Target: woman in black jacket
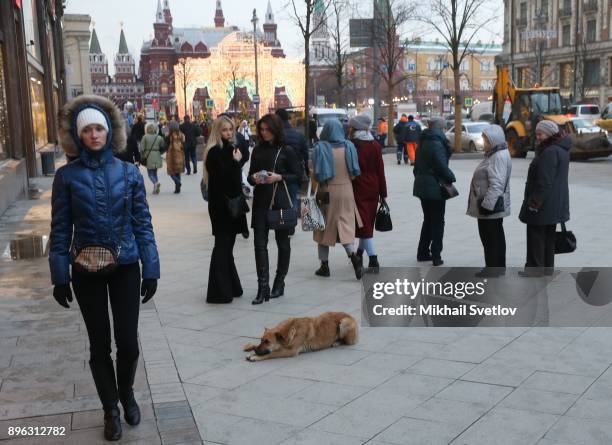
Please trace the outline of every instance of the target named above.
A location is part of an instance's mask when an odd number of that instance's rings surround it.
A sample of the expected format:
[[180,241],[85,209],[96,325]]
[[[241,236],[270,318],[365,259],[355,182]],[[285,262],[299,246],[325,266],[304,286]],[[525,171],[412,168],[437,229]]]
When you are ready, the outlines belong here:
[[241,152],[234,144],[234,127],[230,118],[220,116],[213,124],[204,155],[204,179],[207,183],[208,189],[208,209],[215,241],[210,264],[207,297],[207,303],[231,303],[234,297],[240,297],[243,292],[233,257],[233,250],[236,234],[248,232],[245,214],[233,219],[228,207],[228,198],[232,198],[242,195]]
[[278,258],[277,269],[272,291],[269,286],[269,267],[267,246],[269,227],[267,221],[267,212],[272,201],[273,189],[272,183],[276,185],[276,191],[273,207],[279,209],[286,209],[291,207],[291,201],[286,188],[298,182],[300,175],[299,166],[296,155],[292,148],[284,145],[285,137],[282,122],[279,117],[273,114],[267,114],[257,122],[257,134],[259,142],[252,151],[248,181],[251,185],[255,186],[251,227],[254,229],[254,240],[256,267],[258,279],[258,293],[252,304],[259,304],[272,298],[276,298],[284,294],[284,279],[288,271],[291,251],[290,246],[290,230],[275,230],[275,237],[278,249]]

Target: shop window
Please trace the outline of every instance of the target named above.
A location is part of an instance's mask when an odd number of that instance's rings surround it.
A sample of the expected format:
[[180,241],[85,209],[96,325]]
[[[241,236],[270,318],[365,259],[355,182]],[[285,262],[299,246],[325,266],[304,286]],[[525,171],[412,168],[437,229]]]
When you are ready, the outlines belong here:
[[596,41],[596,32],[597,24],[596,20],[589,20],[587,21],[586,32],[586,40],[589,44]]
[[35,147],[39,148],[45,145],[48,141],[46,112],[45,105],[45,99],[43,81],[43,77],[36,71],[30,68],[30,82],[31,102]]
[[0,43],[0,160],[6,159],[8,156],[8,122],[6,92],[5,86],[3,53],[4,47],[2,43]]
[[591,60],[586,60],[584,63],[584,82],[585,86],[590,87],[596,87],[600,86],[600,59],[593,59]]

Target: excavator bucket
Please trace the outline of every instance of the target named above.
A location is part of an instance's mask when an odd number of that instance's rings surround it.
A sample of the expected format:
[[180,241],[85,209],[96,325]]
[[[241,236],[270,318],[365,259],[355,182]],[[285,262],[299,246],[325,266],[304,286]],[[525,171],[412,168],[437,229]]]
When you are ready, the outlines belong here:
[[572,144],[570,152],[570,160],[584,160],[593,158],[606,157],[612,155],[612,143],[610,143],[606,134],[602,132],[603,133],[587,134],[571,134]]

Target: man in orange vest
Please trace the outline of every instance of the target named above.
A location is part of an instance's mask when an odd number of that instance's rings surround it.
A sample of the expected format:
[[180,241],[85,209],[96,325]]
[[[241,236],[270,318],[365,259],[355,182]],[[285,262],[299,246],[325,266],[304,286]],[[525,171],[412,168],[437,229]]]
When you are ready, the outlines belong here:
[[418,122],[414,121],[414,117],[410,114],[408,117],[408,122],[404,129],[404,141],[406,145],[406,148],[411,165],[414,165],[415,161],[415,156],[417,148],[418,143],[420,139],[421,133],[421,128]]

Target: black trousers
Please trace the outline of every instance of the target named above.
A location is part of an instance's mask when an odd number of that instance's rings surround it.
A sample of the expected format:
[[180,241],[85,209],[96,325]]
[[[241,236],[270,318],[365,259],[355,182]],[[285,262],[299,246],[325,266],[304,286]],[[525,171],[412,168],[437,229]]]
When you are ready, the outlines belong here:
[[552,225],[544,225],[540,226],[532,225],[527,225],[526,236],[527,234],[527,255],[525,267],[554,268],[555,240],[556,224]]
[[238,297],[242,295],[243,291],[235,264],[233,253],[233,249],[235,242],[236,234],[220,233],[215,236],[215,241],[211,257],[207,294],[206,302],[211,303],[231,303],[234,297]]
[[446,200],[429,200],[421,199],[421,203],[423,214],[423,220],[417,254],[418,257],[427,257],[430,253],[433,259],[440,259],[443,246],[444,224],[445,206]]
[[193,172],[197,174],[197,160],[196,147],[189,147],[185,146],[184,148],[185,160],[185,166],[187,174],[191,174],[191,166],[190,162],[193,163]]
[[[254,243],[258,278],[262,278],[269,275],[268,251],[267,250],[269,229],[254,229]],[[290,260],[291,251],[290,242],[290,231],[286,230],[275,230],[275,238],[278,250],[278,257],[276,275],[287,276]],[[263,274],[265,276],[259,276]]]
[[505,235],[503,227],[503,218],[487,219],[478,218],[478,228],[480,237],[484,250],[485,263],[486,267],[506,267],[506,248]]
[[73,289],[87,329],[90,346],[90,361],[94,363],[105,363],[111,360],[111,342],[110,319],[108,309],[109,299],[113,318],[114,334],[118,360],[129,362],[137,360],[139,355],[138,340],[137,336],[140,301],[140,268],[138,262],[126,265],[120,265],[111,275],[104,277],[92,277],[79,274],[77,271],[73,271],[72,281]]

